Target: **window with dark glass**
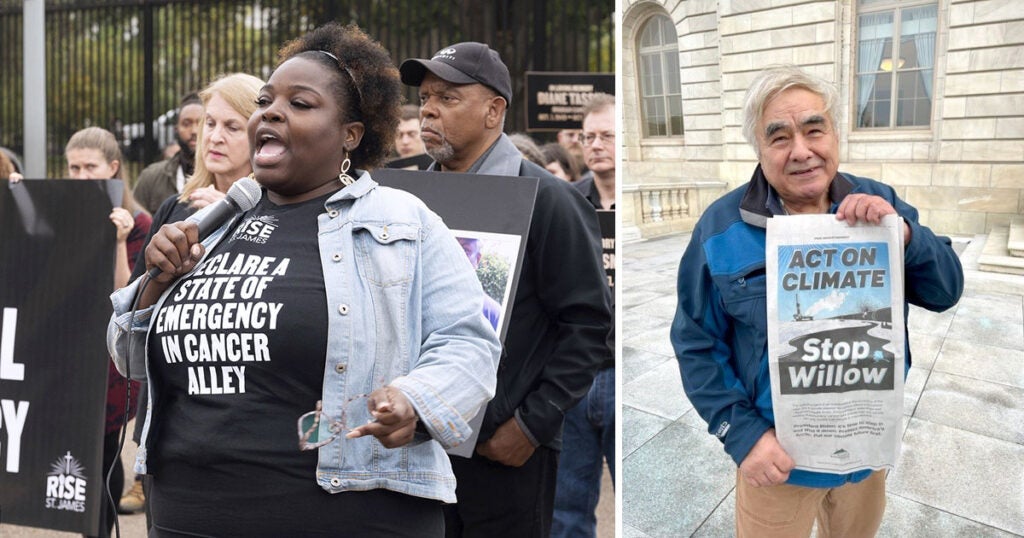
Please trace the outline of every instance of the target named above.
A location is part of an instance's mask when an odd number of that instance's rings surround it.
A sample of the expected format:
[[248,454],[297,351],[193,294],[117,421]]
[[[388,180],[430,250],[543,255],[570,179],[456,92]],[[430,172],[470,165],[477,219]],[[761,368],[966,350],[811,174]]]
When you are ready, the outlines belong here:
[[678,136],[683,134],[683,123],[677,29],[671,19],[663,15],[657,15],[646,21],[639,34],[638,53],[638,69],[640,82],[641,116],[643,135],[649,137]]
[[935,2],[926,4],[880,0],[858,0],[856,66],[856,94],[855,125],[859,128],[885,128],[926,127],[930,125],[933,106],[935,43],[938,22]]

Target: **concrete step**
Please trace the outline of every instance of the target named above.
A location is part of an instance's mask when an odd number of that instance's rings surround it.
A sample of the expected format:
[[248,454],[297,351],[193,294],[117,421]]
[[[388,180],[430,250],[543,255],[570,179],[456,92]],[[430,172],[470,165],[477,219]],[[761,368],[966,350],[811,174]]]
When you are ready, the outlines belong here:
[[1024,257],[1011,256],[1008,246],[1010,232],[1008,227],[1002,226],[997,226],[989,233],[982,251],[978,259],[978,266],[980,270],[994,272],[1024,275]]
[[1016,257],[1024,257],[1024,216],[1018,216],[1012,218],[1009,225],[1009,231],[1007,247],[1010,255]]
[[[972,237],[958,238],[954,237],[954,247],[957,251],[961,260],[965,276],[965,292],[1011,294],[1017,294],[1024,295],[1024,276],[1014,274],[1000,273],[981,270],[979,266],[979,260],[986,242],[987,234],[980,234]],[[969,240],[965,248],[958,248],[957,240]]]

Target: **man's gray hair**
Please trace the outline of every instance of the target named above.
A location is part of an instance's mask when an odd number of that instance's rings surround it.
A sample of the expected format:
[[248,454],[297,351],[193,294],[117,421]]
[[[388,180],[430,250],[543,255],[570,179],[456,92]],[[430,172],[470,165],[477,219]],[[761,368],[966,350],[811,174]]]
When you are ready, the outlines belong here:
[[824,111],[832,125],[833,130],[838,129],[834,110],[839,101],[838,91],[833,84],[794,65],[772,65],[761,72],[752,82],[744,99],[742,132],[744,137],[760,158],[756,128],[767,103],[779,94],[788,89],[795,88],[805,89],[820,96],[823,100],[825,107]]
[[591,114],[597,112],[601,111],[607,107],[615,108],[615,100],[613,95],[601,92],[595,92],[584,106],[582,112],[582,118],[584,119]]

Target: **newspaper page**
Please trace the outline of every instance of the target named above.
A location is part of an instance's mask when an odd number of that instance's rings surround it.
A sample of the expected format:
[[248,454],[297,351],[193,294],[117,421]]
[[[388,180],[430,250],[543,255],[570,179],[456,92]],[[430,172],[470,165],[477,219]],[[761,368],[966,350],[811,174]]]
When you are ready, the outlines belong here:
[[897,215],[886,215],[881,225],[849,225],[830,214],[776,217],[768,220],[766,263],[769,368],[777,439],[800,469],[815,472],[848,473],[866,469],[893,468],[900,451],[904,381],[903,222]]

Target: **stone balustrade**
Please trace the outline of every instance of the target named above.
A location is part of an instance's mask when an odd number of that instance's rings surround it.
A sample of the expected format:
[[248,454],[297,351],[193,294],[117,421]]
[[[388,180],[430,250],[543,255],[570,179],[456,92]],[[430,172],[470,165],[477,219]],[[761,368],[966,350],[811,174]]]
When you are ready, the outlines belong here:
[[685,182],[638,184],[623,185],[622,190],[622,202],[620,210],[623,226],[623,240],[638,239],[691,230],[707,204],[724,194],[726,183],[721,181],[689,181]]

